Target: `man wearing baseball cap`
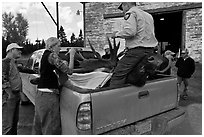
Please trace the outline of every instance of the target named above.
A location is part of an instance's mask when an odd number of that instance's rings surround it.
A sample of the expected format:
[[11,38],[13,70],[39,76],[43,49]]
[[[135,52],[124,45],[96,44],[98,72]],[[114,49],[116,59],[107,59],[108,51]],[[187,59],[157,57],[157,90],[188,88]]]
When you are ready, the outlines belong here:
[[21,57],[21,51],[22,47],[15,43],[10,43],[6,49],[7,55],[2,61],[2,107],[2,134],[5,135],[17,135],[17,128],[19,116],[19,109],[20,97],[20,93],[22,90],[22,81],[18,70],[15,61],[16,59]]
[[191,77],[195,71],[195,61],[189,56],[189,52],[188,49],[185,49],[181,51],[181,57],[179,57],[175,65],[177,68],[177,82],[179,87],[179,91],[181,90],[181,86],[182,82],[184,83],[184,87],[183,92],[180,93],[181,100],[182,99],[184,100],[188,99],[188,94],[187,94],[189,82],[188,82]]

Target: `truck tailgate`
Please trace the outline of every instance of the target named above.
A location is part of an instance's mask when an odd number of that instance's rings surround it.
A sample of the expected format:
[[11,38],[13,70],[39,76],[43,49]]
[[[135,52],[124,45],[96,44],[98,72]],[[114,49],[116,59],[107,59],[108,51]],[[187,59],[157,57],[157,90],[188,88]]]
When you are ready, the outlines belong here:
[[93,134],[99,134],[134,122],[144,119],[171,109],[176,107],[177,103],[177,83],[176,78],[169,78],[167,79],[163,79],[159,81],[153,81],[148,83],[144,86],[140,88],[133,86],[129,86],[113,89],[110,88],[108,89],[91,93],[93,120]]

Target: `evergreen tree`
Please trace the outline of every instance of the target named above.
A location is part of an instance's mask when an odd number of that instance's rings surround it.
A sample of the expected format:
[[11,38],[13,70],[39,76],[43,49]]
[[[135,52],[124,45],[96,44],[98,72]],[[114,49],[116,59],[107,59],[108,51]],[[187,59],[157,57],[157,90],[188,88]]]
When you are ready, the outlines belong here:
[[75,35],[76,34],[72,33],[71,37],[70,40],[71,38],[71,43],[74,43],[76,40]]
[[84,39],[83,38],[82,30],[80,28],[79,39],[80,40]]
[[45,42],[43,38],[41,45],[41,48],[44,49],[45,47]]
[[68,43],[67,38],[65,37],[67,37],[64,31],[64,29],[61,25],[59,33],[59,37],[61,44],[62,47],[66,47]]

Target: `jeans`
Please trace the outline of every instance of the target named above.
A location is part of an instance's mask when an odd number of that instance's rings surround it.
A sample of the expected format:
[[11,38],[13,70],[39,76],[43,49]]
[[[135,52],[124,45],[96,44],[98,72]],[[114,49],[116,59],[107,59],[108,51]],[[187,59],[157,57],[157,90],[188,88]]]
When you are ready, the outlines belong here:
[[122,60],[119,60],[115,69],[111,78],[110,85],[110,87],[115,87],[119,85],[127,83],[126,82],[126,78],[128,74],[143,58],[145,56],[149,53],[151,52],[152,54],[153,50],[154,49],[137,48],[132,48],[134,49],[129,49],[121,59]]
[[61,124],[60,109],[59,94],[54,93],[37,91],[37,94],[35,98],[35,113],[33,125],[33,129],[32,134],[37,135],[61,135]]
[[184,92],[186,92],[188,88],[189,82],[188,84],[188,79],[190,78],[183,78],[179,76],[177,76],[177,82],[180,88],[182,82],[183,80],[184,86]]
[[9,98],[8,94],[4,91],[3,90],[2,101],[2,134],[5,135],[17,135],[17,128],[19,117],[19,110],[20,98],[20,94],[19,92],[15,93],[12,93],[15,95],[11,98]]

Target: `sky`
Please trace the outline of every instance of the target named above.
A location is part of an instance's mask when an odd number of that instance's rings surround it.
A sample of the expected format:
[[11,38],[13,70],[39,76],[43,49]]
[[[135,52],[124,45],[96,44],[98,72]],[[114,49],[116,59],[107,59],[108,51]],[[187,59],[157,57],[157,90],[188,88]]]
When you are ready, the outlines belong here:
[[[52,36],[57,36],[57,27],[45,9],[41,3],[42,2],[2,2],[2,13],[7,12],[11,12],[15,17],[17,12],[18,13],[22,13],[24,17],[28,20],[29,27],[27,39],[29,39],[33,44],[37,38],[39,40],[45,39],[44,40]],[[59,2],[58,6],[59,12],[59,23],[61,27],[62,25],[64,29],[68,40],[70,41],[71,34],[74,33],[77,38],[78,36],[81,28],[83,31],[83,13],[82,15],[83,5],[79,2]],[[55,20],[56,22],[56,2],[44,2],[45,5]],[[76,15],[77,10],[81,11],[80,12],[80,15]]]

